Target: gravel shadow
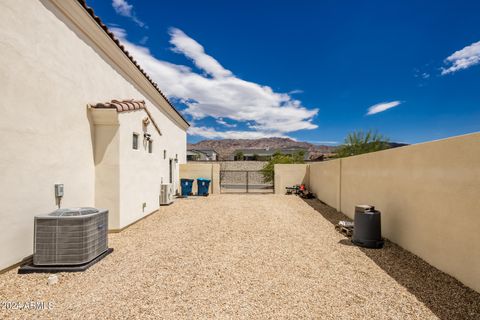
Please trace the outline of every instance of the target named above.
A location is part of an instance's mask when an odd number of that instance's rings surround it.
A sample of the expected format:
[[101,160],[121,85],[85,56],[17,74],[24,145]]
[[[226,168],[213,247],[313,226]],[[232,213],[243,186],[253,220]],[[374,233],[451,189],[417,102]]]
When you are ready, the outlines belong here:
[[[386,239],[384,249],[374,249],[358,248],[373,261],[391,277],[404,287],[420,301],[426,305],[435,315],[441,319],[449,320],[480,319],[480,294],[464,285],[453,277],[437,269],[412,253],[391,242]],[[333,225],[337,224],[341,220],[345,220],[352,221],[348,217],[316,199],[304,199],[305,202],[318,212]],[[340,240],[339,244],[346,245],[350,245],[350,240],[345,239],[345,241]]]

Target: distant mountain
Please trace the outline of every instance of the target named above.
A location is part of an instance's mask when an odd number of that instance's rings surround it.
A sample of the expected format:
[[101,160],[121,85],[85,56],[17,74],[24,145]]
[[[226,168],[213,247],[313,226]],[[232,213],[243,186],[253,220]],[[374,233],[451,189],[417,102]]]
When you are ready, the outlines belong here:
[[234,139],[212,140],[205,140],[192,144],[188,144],[189,149],[215,149],[219,154],[220,159],[227,159],[238,149],[263,149],[267,148],[274,149],[278,149],[296,147],[304,148],[310,152],[310,158],[313,159],[323,154],[328,154],[334,152],[335,148],[334,146],[316,145],[306,142],[301,142],[286,138],[263,138],[259,139]]

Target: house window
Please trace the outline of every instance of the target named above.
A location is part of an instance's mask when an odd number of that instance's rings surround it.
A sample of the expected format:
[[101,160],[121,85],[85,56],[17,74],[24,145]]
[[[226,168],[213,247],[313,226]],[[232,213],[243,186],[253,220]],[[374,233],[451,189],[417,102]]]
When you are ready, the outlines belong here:
[[163,158],[166,159],[166,150],[164,150],[163,153]]
[[139,134],[135,133],[133,133],[132,147],[134,150],[138,150],[138,146]]
[[148,143],[148,152],[151,153],[153,152],[153,140],[149,140]]

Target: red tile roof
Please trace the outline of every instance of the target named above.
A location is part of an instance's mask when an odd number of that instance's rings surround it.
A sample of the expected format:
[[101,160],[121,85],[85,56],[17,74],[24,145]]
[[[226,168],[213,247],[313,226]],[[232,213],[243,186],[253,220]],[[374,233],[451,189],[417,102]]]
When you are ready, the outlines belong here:
[[101,20],[97,15],[96,17],[94,10],[86,4],[86,0],[77,0],[79,4],[83,7],[94,20],[106,33],[115,43],[132,62],[145,77],[155,88],[159,93],[167,102],[178,115],[184,120],[187,125],[189,125],[188,121],[184,118],[180,112],[174,107],[168,99],[161,91],[157,83],[152,80],[151,78],[143,69],[131,55],[121,43],[115,36]]
[[116,109],[117,112],[123,112],[140,110],[144,110],[147,114],[151,121],[153,125],[160,135],[162,135],[161,131],[153,118],[150,113],[145,104],[145,101],[141,100],[136,100],[130,99],[132,100],[111,100],[110,102],[98,103],[89,105],[93,108],[98,109]]
[[116,112],[132,111],[141,109],[145,109],[145,101],[133,100],[113,100],[109,102],[99,103],[92,105],[91,106],[95,108],[110,108],[115,109],[118,111]]

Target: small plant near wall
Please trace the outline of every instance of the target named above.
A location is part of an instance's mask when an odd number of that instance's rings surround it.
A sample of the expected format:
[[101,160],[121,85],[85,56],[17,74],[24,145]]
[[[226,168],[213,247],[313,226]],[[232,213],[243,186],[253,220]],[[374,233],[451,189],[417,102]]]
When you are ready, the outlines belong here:
[[268,162],[264,166],[261,171],[263,175],[264,182],[273,182],[274,178],[274,168],[275,164],[300,164],[304,163],[304,159],[305,153],[304,151],[300,151],[293,154],[283,154],[277,151]]
[[375,131],[369,130],[365,132],[360,130],[349,133],[345,139],[343,144],[336,150],[337,158],[347,157],[356,155],[378,151],[390,148],[389,139]]

